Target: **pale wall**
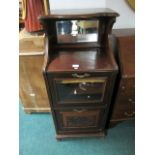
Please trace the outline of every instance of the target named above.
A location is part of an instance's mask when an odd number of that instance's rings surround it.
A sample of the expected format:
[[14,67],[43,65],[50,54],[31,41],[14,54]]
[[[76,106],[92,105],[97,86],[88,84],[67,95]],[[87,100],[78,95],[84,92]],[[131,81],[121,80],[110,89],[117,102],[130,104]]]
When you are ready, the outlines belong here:
[[114,28],[134,28],[135,26],[135,15],[134,11],[130,8],[126,2],[125,1],[127,0],[48,0],[50,1],[51,9],[68,9],[91,8],[98,8],[107,7],[112,9],[116,11],[120,14],[120,17],[117,18],[117,22],[114,24]]
[[105,7],[105,2],[106,4],[105,0],[49,0],[51,5],[51,8],[54,9],[66,9],[81,8],[94,8]]
[[106,7],[108,7],[118,12],[121,15],[117,18],[117,22],[114,24],[114,28],[134,28],[135,26],[135,14],[134,12],[129,6],[125,0],[106,0]]

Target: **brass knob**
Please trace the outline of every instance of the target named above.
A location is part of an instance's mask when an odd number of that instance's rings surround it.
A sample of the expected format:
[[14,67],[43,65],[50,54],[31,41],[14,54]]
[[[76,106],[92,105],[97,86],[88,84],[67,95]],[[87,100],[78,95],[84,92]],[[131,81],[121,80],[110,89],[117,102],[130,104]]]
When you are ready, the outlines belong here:
[[73,109],[74,112],[79,112],[77,113],[85,112],[87,110],[85,109]]
[[130,98],[127,100],[133,104],[135,104],[135,101],[131,98]]
[[125,90],[125,86],[120,87],[123,89],[121,90]]
[[78,78],[83,78],[91,76],[89,75],[91,74],[85,73],[82,75],[80,75],[76,73],[75,73],[73,74],[72,75],[72,76]]
[[135,112],[130,113],[126,112],[124,114],[125,116],[130,117],[134,116]]
[[132,102],[132,99],[130,98],[127,100],[130,102]]

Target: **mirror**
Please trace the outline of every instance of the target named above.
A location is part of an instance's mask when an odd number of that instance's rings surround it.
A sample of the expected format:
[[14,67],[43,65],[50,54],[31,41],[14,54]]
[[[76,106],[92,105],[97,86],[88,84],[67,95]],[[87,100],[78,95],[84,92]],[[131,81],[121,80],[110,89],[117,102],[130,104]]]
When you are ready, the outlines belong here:
[[66,20],[64,21],[58,21],[56,22],[57,38],[58,43],[74,43],[91,42],[97,42],[98,38],[98,21],[96,20]]

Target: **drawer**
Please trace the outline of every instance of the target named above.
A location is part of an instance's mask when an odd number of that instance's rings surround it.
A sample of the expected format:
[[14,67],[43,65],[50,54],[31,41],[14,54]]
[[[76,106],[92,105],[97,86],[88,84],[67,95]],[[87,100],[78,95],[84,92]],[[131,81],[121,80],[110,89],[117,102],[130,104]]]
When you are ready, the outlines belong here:
[[57,121],[58,129],[61,133],[61,131],[68,132],[76,132],[93,131],[97,131],[102,130],[102,125],[104,117],[104,109],[86,109],[82,108],[78,109],[76,108],[74,109],[60,110],[56,110],[55,112]]
[[135,117],[135,110],[134,109],[130,110],[132,109],[116,109],[118,110],[113,112],[111,120],[117,120],[115,121],[120,120],[130,119]]
[[118,97],[117,95],[116,103],[115,104],[120,106],[133,107],[135,106],[135,96],[133,95],[125,95],[127,96],[123,95],[119,95]]
[[135,94],[134,96],[133,92],[126,90],[123,91],[123,92],[119,90],[119,91],[116,98],[113,109],[112,116],[111,120],[120,120],[132,118],[134,117],[135,105]]
[[114,105],[112,116],[112,120],[123,119],[133,118],[134,117],[135,107],[134,98],[133,98],[130,96],[125,96],[127,97],[123,96],[119,96],[119,98],[117,98],[117,100]]
[[124,79],[121,81],[119,90],[121,94],[128,95],[133,95],[134,97],[135,93],[135,79],[133,78],[126,78],[128,79]]

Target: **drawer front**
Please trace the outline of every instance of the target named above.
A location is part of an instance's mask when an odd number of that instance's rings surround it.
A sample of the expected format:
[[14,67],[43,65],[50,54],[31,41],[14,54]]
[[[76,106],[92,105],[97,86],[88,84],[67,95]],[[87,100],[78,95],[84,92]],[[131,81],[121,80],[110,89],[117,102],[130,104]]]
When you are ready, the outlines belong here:
[[61,110],[57,110],[55,111],[57,120],[58,127],[59,131],[73,132],[88,131],[97,130],[101,130],[102,124],[101,126],[104,116],[104,110],[100,109],[85,109],[81,108],[83,109],[79,109]]
[[112,120],[123,119],[133,118],[135,115],[135,105],[134,96],[120,96],[117,98],[117,102],[116,100],[113,110],[112,116]]
[[126,95],[130,95],[134,96],[135,94],[135,79],[133,78],[129,78],[127,79],[123,79],[120,84],[120,89],[119,90],[120,94],[126,96]]
[[90,73],[70,73],[72,74],[48,75],[48,79],[50,83],[50,87],[53,97],[53,103],[58,105],[65,106],[71,104],[77,105],[90,104],[92,105],[94,102],[94,104],[98,103],[102,104],[107,103],[107,98],[110,92],[111,88],[110,89],[111,85],[110,83],[112,76],[109,74],[97,74],[97,75]]
[[111,118],[112,121],[123,120],[130,119],[135,117],[135,110],[130,110],[132,109],[128,110],[130,109],[116,109],[118,110],[114,112],[112,116],[112,120]]
[[120,107],[124,107],[128,108],[132,107],[133,109],[135,106],[135,96],[131,94],[131,95],[122,96],[124,95],[117,96],[119,97],[116,99],[116,106]]

